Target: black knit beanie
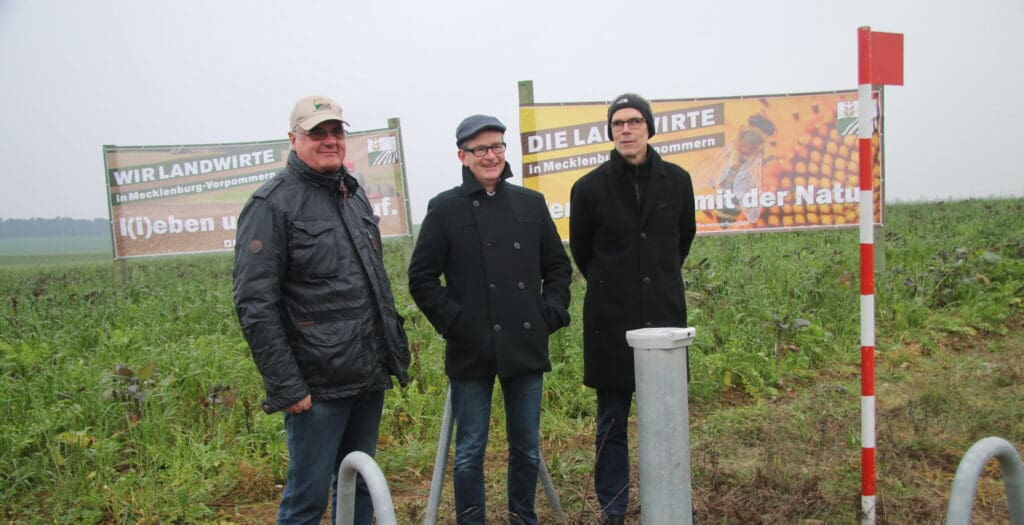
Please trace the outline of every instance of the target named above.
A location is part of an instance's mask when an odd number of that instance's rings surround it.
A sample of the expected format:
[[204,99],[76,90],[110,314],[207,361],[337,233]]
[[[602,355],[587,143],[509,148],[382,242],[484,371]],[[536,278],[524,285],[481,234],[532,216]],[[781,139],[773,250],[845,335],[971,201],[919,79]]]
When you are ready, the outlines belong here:
[[637,110],[641,113],[647,124],[649,137],[655,136],[655,127],[652,112],[649,103],[645,99],[638,95],[633,93],[626,93],[616,97],[609,107],[607,115],[609,137],[612,137],[611,123],[612,117],[616,111],[625,108],[633,108]]

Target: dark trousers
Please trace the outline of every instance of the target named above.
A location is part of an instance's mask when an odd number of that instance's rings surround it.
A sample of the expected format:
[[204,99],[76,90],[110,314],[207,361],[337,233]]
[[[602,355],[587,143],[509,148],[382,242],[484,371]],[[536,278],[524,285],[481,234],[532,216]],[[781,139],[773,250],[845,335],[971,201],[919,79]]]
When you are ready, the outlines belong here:
[[[329,503],[337,499],[337,473],[341,462],[348,453],[359,450],[373,457],[375,453],[384,397],[384,391],[375,391],[337,400],[313,401],[310,410],[299,414],[285,414],[285,424],[289,454],[288,479],[278,513],[278,524],[318,524]],[[355,524],[370,525],[373,515],[373,504],[366,485],[361,476],[357,476],[355,511]],[[332,523],[338,510],[332,506]]]
[[[456,429],[455,457],[453,464],[453,478],[456,513],[456,523],[460,525],[484,525],[486,515],[484,473],[483,469],[489,429],[494,376],[482,379],[450,379],[451,397]],[[533,525],[538,523],[534,508],[537,479],[540,461],[539,444],[539,430],[543,383],[543,374],[539,372],[510,378],[500,378],[505,408],[508,445],[507,485],[509,522]]]
[[594,477],[595,491],[602,509],[609,516],[624,515],[627,509],[629,496],[630,466],[629,462],[627,425],[633,393],[597,390],[597,419],[595,471]]

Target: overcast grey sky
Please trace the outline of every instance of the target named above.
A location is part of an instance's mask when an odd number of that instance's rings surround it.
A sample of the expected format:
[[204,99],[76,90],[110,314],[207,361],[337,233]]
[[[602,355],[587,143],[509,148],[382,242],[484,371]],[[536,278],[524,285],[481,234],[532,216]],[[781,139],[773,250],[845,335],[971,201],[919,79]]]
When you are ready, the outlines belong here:
[[[518,133],[517,81],[534,80],[536,102],[603,101],[630,90],[652,99],[712,97],[856,89],[856,31],[859,26],[905,34],[905,86],[886,88],[887,197],[899,201],[1024,195],[1024,179],[1014,160],[1024,144],[1024,105],[1020,101],[1024,67],[1024,0],[866,0],[604,1],[523,0],[515,2],[188,0],[0,0],[0,218],[55,217],[108,217],[101,145],[156,145],[240,142],[286,138],[288,114],[296,98],[311,94],[329,95],[341,103],[355,130],[384,128],[389,117],[401,118],[413,220],[421,221],[428,198],[460,181],[453,129],[468,113],[491,113]],[[521,183],[518,140],[510,140],[508,159]]]

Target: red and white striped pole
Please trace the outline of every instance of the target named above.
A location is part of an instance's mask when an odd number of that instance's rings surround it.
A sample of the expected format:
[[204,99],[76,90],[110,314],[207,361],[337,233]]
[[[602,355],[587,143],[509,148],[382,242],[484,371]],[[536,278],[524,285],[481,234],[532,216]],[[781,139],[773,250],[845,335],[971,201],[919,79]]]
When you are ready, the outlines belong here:
[[874,256],[873,224],[874,220],[872,181],[873,155],[872,149],[873,115],[872,85],[870,79],[870,27],[862,27],[858,29],[859,56],[858,107],[860,230],[861,295],[860,304],[861,347],[861,400],[862,488],[861,497],[862,523],[871,524],[875,522],[876,473],[875,462],[876,449],[874,352],[875,348]]
[[862,371],[861,392],[862,491],[861,498],[862,524],[874,524],[876,516],[876,448],[875,403],[875,308],[874,285],[874,253],[873,158],[874,104],[872,93],[872,84],[903,84],[902,34],[872,33],[869,27],[859,27],[858,32],[858,112],[861,288],[860,314],[861,334],[861,367]]

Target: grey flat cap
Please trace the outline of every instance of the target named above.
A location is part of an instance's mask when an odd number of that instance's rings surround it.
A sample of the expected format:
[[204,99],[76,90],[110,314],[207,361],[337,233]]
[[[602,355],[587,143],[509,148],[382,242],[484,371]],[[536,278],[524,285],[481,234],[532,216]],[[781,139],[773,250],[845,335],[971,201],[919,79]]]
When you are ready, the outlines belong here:
[[467,117],[461,122],[457,128],[456,133],[457,146],[461,146],[463,143],[482,131],[491,129],[504,133],[506,128],[498,119],[492,116],[478,114]]

